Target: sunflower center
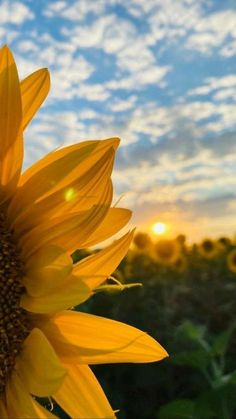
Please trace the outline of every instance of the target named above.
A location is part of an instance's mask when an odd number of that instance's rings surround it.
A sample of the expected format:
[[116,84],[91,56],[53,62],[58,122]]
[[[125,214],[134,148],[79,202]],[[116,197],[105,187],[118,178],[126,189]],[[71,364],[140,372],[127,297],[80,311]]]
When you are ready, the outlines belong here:
[[14,237],[13,231],[8,226],[6,216],[0,212],[0,395],[4,391],[7,380],[15,364],[15,360],[21,349],[23,342],[30,332],[30,323],[26,313],[19,305],[21,296],[24,290],[21,280],[23,276],[24,267],[20,257]]

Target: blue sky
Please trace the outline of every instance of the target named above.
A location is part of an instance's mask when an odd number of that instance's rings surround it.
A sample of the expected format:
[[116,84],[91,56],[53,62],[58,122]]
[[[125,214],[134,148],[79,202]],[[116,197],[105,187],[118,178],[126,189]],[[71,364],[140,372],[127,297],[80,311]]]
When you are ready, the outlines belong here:
[[236,153],[236,4],[234,0],[85,0],[20,0],[1,0],[0,5],[0,34],[1,44],[7,42],[15,54],[21,79],[39,67],[49,67],[51,75],[52,86],[49,98],[26,133],[25,167],[57,146],[87,139],[119,136],[122,140],[113,177],[116,191],[115,200],[122,195],[122,205],[132,208],[134,212],[133,222],[141,229],[147,228],[155,220],[169,223],[171,236],[183,231],[192,240],[207,236],[216,236],[220,234],[234,234],[236,229]]

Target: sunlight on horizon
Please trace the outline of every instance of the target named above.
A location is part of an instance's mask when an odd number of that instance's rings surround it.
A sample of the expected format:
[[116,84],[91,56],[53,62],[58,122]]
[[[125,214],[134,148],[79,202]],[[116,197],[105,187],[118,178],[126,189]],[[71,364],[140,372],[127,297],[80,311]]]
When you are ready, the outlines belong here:
[[165,223],[159,222],[154,223],[151,227],[152,231],[155,235],[162,235],[166,233],[167,229],[167,225]]

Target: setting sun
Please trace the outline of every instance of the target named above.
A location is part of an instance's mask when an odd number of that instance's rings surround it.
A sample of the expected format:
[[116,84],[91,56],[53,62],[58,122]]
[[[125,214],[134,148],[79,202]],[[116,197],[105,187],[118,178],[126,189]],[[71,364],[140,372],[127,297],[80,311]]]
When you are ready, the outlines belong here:
[[166,224],[159,222],[156,223],[151,226],[153,233],[157,235],[161,235],[165,233],[167,229]]

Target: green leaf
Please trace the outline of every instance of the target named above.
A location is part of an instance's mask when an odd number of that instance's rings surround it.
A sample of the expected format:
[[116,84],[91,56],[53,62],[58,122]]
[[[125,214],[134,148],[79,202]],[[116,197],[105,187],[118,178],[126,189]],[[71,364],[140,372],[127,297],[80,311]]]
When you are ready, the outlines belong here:
[[227,382],[231,385],[236,385],[236,370],[233,371],[225,376],[226,378],[227,376]]
[[236,323],[233,323],[227,330],[217,336],[214,341],[211,350],[214,355],[224,355],[226,351],[231,337],[234,330],[235,330],[236,324]]
[[193,419],[194,403],[192,400],[188,399],[180,399],[169,403],[161,407],[159,411],[158,418],[161,419]]
[[195,402],[194,416],[194,419],[214,419],[212,418],[216,419],[216,413],[214,409],[214,405],[212,408],[212,403],[210,397],[208,398],[199,397]]
[[191,351],[185,352],[185,351],[172,356],[169,360],[176,365],[182,366],[186,366],[194,368],[201,370],[207,367],[211,360],[211,355],[210,357],[209,353],[204,350],[199,350]]
[[231,371],[233,372],[223,375],[221,375],[217,380],[213,381],[214,388],[218,388],[230,385],[231,386],[236,386],[236,371]]
[[177,334],[187,338],[192,341],[198,341],[203,339],[205,332],[205,327],[203,326],[193,324],[191,321],[187,320],[186,320],[178,327],[176,332]]
[[231,418],[235,418],[234,414],[236,405],[235,390],[235,386],[230,385],[226,385],[222,387],[215,389],[210,389],[201,394],[195,399],[195,403],[194,418],[199,419],[208,419],[212,418],[216,419]]

